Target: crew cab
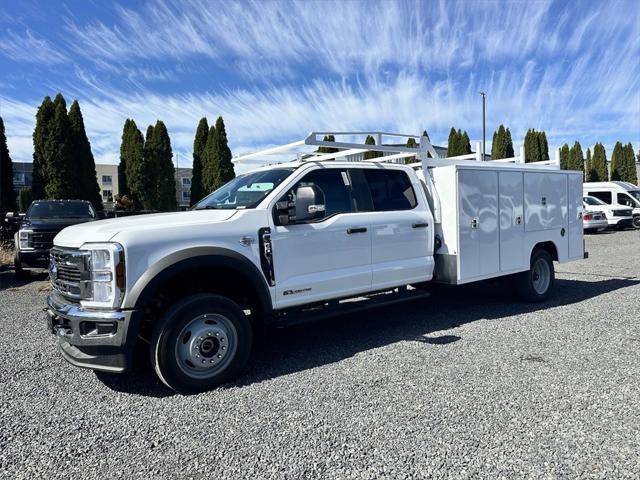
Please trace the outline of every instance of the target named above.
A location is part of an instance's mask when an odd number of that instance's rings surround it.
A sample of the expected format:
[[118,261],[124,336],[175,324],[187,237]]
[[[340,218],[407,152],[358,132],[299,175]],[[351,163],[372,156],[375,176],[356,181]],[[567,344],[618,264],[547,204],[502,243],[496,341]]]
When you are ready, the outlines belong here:
[[28,277],[30,268],[48,268],[50,261],[49,251],[53,244],[53,239],[64,227],[96,220],[97,216],[90,202],[82,200],[37,200],[32,202],[23,218],[14,214],[11,218],[21,218],[19,227],[14,237],[15,249],[14,266],[16,277],[21,280]]
[[[419,148],[384,146],[379,140],[374,150],[392,154],[369,161],[341,161],[344,156],[361,154],[372,146],[356,143],[319,140],[314,132],[303,141],[291,145],[327,146],[336,150],[330,154],[314,152],[298,156],[299,160],[261,167],[239,176],[201,200],[191,211],[106,220],[66,228],[56,236],[51,254],[51,293],[48,298],[47,319],[50,331],[58,337],[61,354],[72,364],[101,371],[123,372],[131,367],[134,350],[146,350],[157,376],[169,387],[184,394],[207,390],[239,376],[248,361],[257,331],[274,322],[292,323],[345,307],[345,300],[380,295],[420,295],[429,281],[456,285],[497,277],[509,277],[523,301],[544,301],[554,287],[554,261],[564,262],[584,258],[582,219],[582,173],[562,171],[552,165],[516,164],[439,159],[425,136]],[[407,157],[418,157],[418,162],[406,165]],[[251,153],[236,162],[256,158]],[[282,150],[270,149],[264,155]]]

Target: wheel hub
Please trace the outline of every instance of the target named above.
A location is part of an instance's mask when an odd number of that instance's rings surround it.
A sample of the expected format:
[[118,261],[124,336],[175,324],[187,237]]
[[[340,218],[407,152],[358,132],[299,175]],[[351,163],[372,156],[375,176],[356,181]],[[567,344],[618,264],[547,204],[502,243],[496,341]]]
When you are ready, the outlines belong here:
[[226,366],[232,357],[236,346],[236,331],[230,320],[222,315],[214,314],[206,314],[193,319],[182,330],[176,341],[176,353],[179,366],[184,372],[193,377],[206,377],[214,374]]

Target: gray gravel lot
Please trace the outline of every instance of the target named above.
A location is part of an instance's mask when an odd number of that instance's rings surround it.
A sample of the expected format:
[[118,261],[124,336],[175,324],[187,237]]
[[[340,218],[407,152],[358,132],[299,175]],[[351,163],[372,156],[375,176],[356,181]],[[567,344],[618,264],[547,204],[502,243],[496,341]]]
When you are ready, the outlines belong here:
[[248,373],[234,385],[190,398],[172,394],[145,372],[100,379],[93,373],[68,366],[57,353],[54,338],[45,331],[42,310],[46,293],[39,291],[46,283],[15,284],[11,272],[0,272],[0,300],[2,365],[0,369],[0,478],[318,478],[639,478],[640,470],[640,232],[628,231],[586,236],[590,260],[556,266],[558,279],[554,296],[543,305],[519,305],[500,282],[438,291],[430,298],[275,332],[256,356]]

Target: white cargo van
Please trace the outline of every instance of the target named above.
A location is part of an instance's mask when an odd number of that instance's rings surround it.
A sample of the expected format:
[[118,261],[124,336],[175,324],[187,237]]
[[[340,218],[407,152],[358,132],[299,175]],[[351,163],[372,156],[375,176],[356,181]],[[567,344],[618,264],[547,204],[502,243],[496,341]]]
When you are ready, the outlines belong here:
[[609,182],[585,182],[583,185],[583,191],[585,196],[589,196],[596,197],[612,207],[614,212],[622,213],[630,208],[633,210],[633,227],[640,229],[640,187],[627,182],[617,181]]

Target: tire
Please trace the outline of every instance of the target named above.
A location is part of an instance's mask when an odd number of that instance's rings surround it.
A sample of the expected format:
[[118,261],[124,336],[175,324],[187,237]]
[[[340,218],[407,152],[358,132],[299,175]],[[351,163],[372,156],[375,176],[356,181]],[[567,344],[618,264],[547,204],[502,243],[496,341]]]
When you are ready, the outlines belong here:
[[15,275],[17,280],[25,280],[29,279],[30,275],[30,271],[23,269],[21,260],[20,259],[19,253],[16,252],[14,259],[14,267]]
[[633,217],[633,227],[636,229],[640,229],[640,215],[637,215]]
[[153,333],[150,346],[150,357],[151,365],[162,382],[170,388],[181,394],[192,394],[209,390],[238,377],[246,366],[252,349],[253,335],[249,320],[239,306],[227,298],[212,294],[197,294],[189,297],[179,302],[169,309],[156,326]]
[[517,296],[524,302],[542,302],[548,298],[553,288],[555,280],[555,275],[552,257],[546,250],[536,249],[532,254],[530,264],[530,270],[517,274],[515,284]]

